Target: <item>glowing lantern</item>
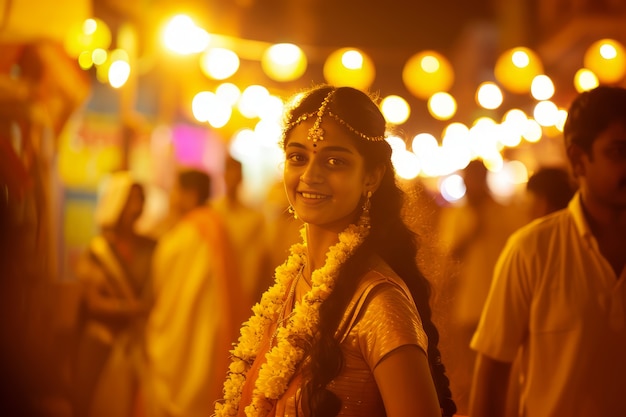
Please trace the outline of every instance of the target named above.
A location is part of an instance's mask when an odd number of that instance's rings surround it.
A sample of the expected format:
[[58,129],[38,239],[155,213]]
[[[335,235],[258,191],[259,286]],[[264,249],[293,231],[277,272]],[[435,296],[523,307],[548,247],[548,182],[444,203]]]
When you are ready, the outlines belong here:
[[579,93],[590,90],[598,86],[599,82],[598,78],[595,73],[588,69],[582,68],[577,71],[574,77],[574,85],[576,89]]
[[338,86],[350,86],[357,89],[366,90],[372,83],[375,77],[375,70],[374,65],[371,59],[361,51],[353,48],[342,48],[332,53],[327,59],[324,65],[323,70],[324,77],[328,83]]
[[592,44],[587,50],[584,56],[584,66],[596,74],[600,82],[610,84],[619,82],[624,76],[626,72],[626,52],[623,46],[617,41],[610,39],[603,39]]
[[521,94],[529,92],[534,78],[539,75],[543,74],[543,66],[539,57],[536,53],[529,49],[524,47],[517,47],[508,50],[501,54],[496,62],[494,70],[494,74],[499,83],[511,92]]
[[110,28],[102,20],[95,18],[91,18],[85,20],[82,24],[73,26],[68,29],[64,45],[66,51],[70,56],[78,58],[81,53],[85,51],[92,51],[99,48],[106,50],[110,46],[112,38]]
[[239,70],[240,62],[238,55],[234,52],[228,49],[222,48],[212,48],[203,53],[200,58],[200,67],[202,71],[207,77],[218,80],[223,80],[229,78]]
[[447,92],[454,82],[454,74],[451,63],[442,55],[434,51],[424,51],[410,57],[404,66],[402,74],[403,81],[407,89],[415,96],[422,99],[427,99],[437,92]]
[[407,121],[410,114],[410,109],[409,105],[404,98],[396,95],[391,95],[384,98],[381,103],[380,107],[383,114],[386,120],[390,123],[397,125],[404,123]]
[[292,44],[284,43],[273,45],[266,50],[262,57],[261,64],[264,72],[273,80],[282,82],[295,80],[302,76],[306,69],[307,65],[307,59],[304,53],[298,46]]
[[435,118],[439,120],[448,120],[453,117],[456,112],[457,108],[457,103],[453,96],[448,93],[444,92],[438,92],[431,96],[428,100],[428,110],[431,115]]

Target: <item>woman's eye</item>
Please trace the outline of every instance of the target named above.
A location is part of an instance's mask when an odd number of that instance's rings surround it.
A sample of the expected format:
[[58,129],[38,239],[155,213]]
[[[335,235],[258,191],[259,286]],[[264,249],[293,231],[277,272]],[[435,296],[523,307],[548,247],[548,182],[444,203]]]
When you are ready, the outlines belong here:
[[298,153],[292,153],[287,156],[287,160],[292,163],[300,163],[304,161],[305,159],[306,158],[302,155]]
[[336,158],[329,158],[328,160],[328,164],[332,166],[336,166],[345,165],[345,163],[342,159]]

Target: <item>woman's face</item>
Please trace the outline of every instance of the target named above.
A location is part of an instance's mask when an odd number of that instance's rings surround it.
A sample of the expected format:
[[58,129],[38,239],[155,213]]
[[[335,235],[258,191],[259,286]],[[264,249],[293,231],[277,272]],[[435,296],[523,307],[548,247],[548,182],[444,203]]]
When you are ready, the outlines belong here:
[[313,125],[313,120],[306,121],[293,128],[287,135],[285,149],[286,159],[284,169],[284,182],[288,199],[300,219],[311,225],[316,225],[337,232],[344,230],[348,225],[355,222],[361,211],[360,204],[362,196],[371,188],[372,176],[367,174],[365,170],[364,159],[353,143],[354,138],[331,118],[325,118],[321,124],[325,132],[323,140],[317,142],[315,147],[313,141],[307,138],[309,130]]

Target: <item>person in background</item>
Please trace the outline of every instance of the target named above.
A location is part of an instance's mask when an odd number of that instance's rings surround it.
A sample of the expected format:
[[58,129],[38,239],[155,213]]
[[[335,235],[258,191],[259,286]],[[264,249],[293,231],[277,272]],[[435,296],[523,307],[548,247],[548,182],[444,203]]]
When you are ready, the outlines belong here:
[[530,177],[527,183],[526,194],[529,201],[529,216],[531,220],[541,217],[566,207],[576,191],[576,187],[572,178],[566,169],[555,167],[546,167],[538,170]]
[[78,263],[76,273],[83,290],[81,326],[75,365],[75,415],[88,417],[129,416],[133,413],[141,375],[143,333],[147,314],[151,303],[150,270],[155,241],[136,233],[135,225],[142,213],[144,205],[144,189],[128,172],[112,173],[97,204],[96,219],[102,232],[91,241],[87,250]]
[[511,233],[523,224],[523,218],[515,207],[503,204],[495,198],[488,185],[488,171],[482,160],[474,159],[461,172],[466,189],[465,195],[462,200],[442,209],[438,224],[438,232],[441,254],[445,271],[441,289],[450,299],[451,308],[446,318],[449,337],[442,347],[447,357],[452,389],[460,414],[467,414],[475,354],[469,347],[469,343],[478,323],[483,306],[488,294],[493,270],[499,254]]
[[215,416],[339,416],[436,417],[453,415],[455,410],[437,344],[439,337],[431,316],[429,283],[416,265],[417,247],[416,236],[403,221],[403,193],[397,184],[391,160],[391,147],[385,140],[386,122],[375,101],[363,91],[347,87],[320,86],[305,92],[288,112],[282,145],[285,152],[284,179],[286,193],[294,212],[304,223],[301,242],[292,245],[288,259],[276,269],[274,285],[264,293],[250,320],[243,325],[238,343],[232,351],[232,361],[224,388],[224,398],[216,404]]
[[216,199],[211,202],[212,207],[219,213],[225,225],[235,253],[241,278],[241,286],[248,300],[254,303],[260,300],[260,295],[270,286],[272,269],[270,265],[270,255],[267,230],[265,217],[262,211],[254,209],[242,201],[239,194],[242,190],[243,172],[242,163],[228,155],[225,160],[224,178],[225,182],[225,194],[222,198]]
[[143,412],[146,417],[188,417],[205,416],[219,395],[221,382],[226,374],[229,348],[236,338],[236,329],[243,319],[243,307],[249,308],[249,303],[240,289],[235,260],[225,228],[219,215],[207,204],[211,191],[211,178],[203,171],[186,169],[179,172],[171,193],[171,208],[178,220],[171,229],[161,236],[154,257],[152,279],[155,297],[154,305],[148,318],[146,335],[147,369],[143,392]]
[[571,105],[564,128],[564,137],[567,156],[579,188],[567,207],[524,226],[511,237],[501,254],[494,272],[494,281],[477,331],[470,344],[478,353],[470,404],[470,416],[482,417],[501,416],[507,401],[507,384],[512,361],[520,351],[522,379],[519,414],[528,417],[626,415],[626,385],[621,383],[626,371],[626,188],[626,88],[601,86],[579,95]]

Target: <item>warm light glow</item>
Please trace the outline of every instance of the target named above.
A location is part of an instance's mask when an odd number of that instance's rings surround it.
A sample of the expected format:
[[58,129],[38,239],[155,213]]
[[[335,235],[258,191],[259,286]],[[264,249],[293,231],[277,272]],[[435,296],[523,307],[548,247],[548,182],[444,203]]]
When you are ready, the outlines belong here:
[[428,133],[420,133],[415,136],[412,141],[411,146],[412,152],[417,155],[420,159],[424,160],[434,153],[439,146],[437,139],[432,135]]
[[65,50],[70,56],[78,58],[82,52],[87,51],[91,52],[96,49],[101,49],[105,50],[110,47],[112,39],[111,31],[107,24],[103,21],[97,18],[86,19],[82,24],[73,25],[68,28],[64,44]]
[[495,83],[491,82],[483,82],[478,88],[476,94],[476,102],[482,107],[486,109],[497,109],[502,104],[503,100],[503,95],[501,90]]
[[274,80],[283,82],[296,80],[304,74],[307,66],[307,58],[301,48],[293,44],[287,43],[271,45],[264,53],[261,62],[262,67],[266,75]]
[[403,68],[402,77],[405,87],[416,97],[426,100],[430,98],[435,93],[448,91],[453,84],[454,80],[454,71],[449,61],[442,55],[434,51],[423,51],[409,58]]
[[393,153],[394,152],[398,150],[402,150],[402,151],[406,150],[406,145],[405,141],[401,138],[397,136],[393,135],[388,135],[385,139],[392,149]]
[[539,125],[544,126],[553,126],[557,123],[558,119],[558,108],[553,102],[549,101],[541,101],[536,104],[534,110],[533,114],[535,119]]
[[131,69],[129,63],[125,61],[121,60],[115,60],[110,65],[108,73],[108,77],[110,85],[114,88],[119,88],[123,86],[129,78]]
[[446,201],[450,202],[454,202],[463,198],[466,192],[466,187],[463,178],[457,174],[453,174],[446,177],[440,179],[439,185],[439,189],[442,196]]
[[555,88],[553,83],[551,79],[546,75],[541,74],[535,77],[532,82],[531,87],[531,95],[537,100],[546,100],[551,99],[555,92]]
[[574,86],[577,92],[580,93],[590,90],[597,87],[599,85],[599,81],[597,77],[591,70],[583,68],[578,70],[575,75],[574,80]]
[[414,153],[405,150],[403,151],[397,151],[393,152],[391,157],[393,166],[395,171],[398,176],[404,179],[412,179],[418,176],[420,172],[420,162],[418,158]]
[[499,83],[509,91],[520,94],[529,92],[534,78],[538,75],[543,74],[543,66],[539,57],[536,53],[529,49],[524,47],[517,47],[508,50],[501,54],[495,63],[494,74]]
[[79,66],[84,70],[88,70],[89,69],[94,65],[93,58],[93,54],[89,51],[84,51],[79,54],[78,59]]
[[236,53],[228,49],[222,48],[211,48],[200,56],[200,66],[202,71],[207,77],[218,80],[223,80],[230,77],[238,71],[240,64],[240,60]]
[[177,15],[170,20],[166,26],[163,33],[163,40],[166,47],[170,50],[179,54],[185,55],[202,52],[208,46],[210,39],[209,34],[203,29],[197,26],[189,16],[183,15]]
[[243,117],[252,118],[258,117],[262,110],[263,105],[270,96],[269,91],[265,87],[258,85],[253,85],[248,87],[243,91],[238,104],[238,108]]
[[432,95],[428,100],[427,104],[429,112],[435,119],[442,120],[448,120],[453,117],[456,113],[457,105],[456,101],[453,96],[446,92],[439,92]]
[[525,140],[532,143],[538,142],[542,137],[543,134],[541,125],[537,121],[532,119],[527,119],[526,127],[522,135]]
[[408,118],[410,114],[410,109],[408,104],[406,100],[400,96],[394,95],[389,95],[382,100],[380,106],[383,114],[387,122],[397,125],[404,123]]
[[220,128],[226,125],[230,119],[232,114],[232,109],[228,104],[223,102],[215,93],[204,91],[195,95],[192,102],[192,111],[195,118],[200,122],[208,122],[213,128]]
[[555,127],[561,132],[563,132],[564,126],[565,123],[568,115],[568,111],[564,109],[560,109],[558,110],[557,121]]
[[239,89],[235,84],[229,83],[222,83],[216,88],[215,93],[220,99],[223,102],[232,107],[236,104],[239,99],[241,95],[241,91]]
[[335,85],[348,86],[366,91],[372,83],[375,77],[375,68],[372,60],[366,54],[359,50],[351,48],[342,48],[332,53],[327,59],[324,64],[323,71],[324,77],[328,83]]
[[601,83],[612,84],[621,81],[626,73],[626,51],[623,45],[617,41],[612,39],[603,39],[593,43],[586,51],[584,57],[584,66],[595,73]]
[[91,52],[91,60],[94,65],[101,65],[105,63],[107,61],[108,55],[107,51],[101,48],[97,48]]

